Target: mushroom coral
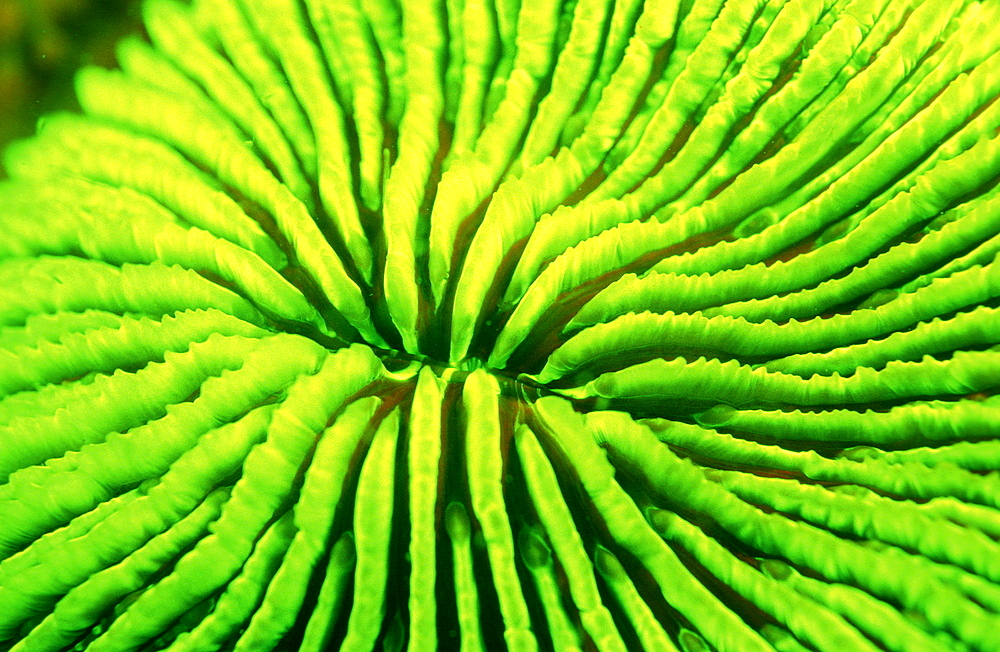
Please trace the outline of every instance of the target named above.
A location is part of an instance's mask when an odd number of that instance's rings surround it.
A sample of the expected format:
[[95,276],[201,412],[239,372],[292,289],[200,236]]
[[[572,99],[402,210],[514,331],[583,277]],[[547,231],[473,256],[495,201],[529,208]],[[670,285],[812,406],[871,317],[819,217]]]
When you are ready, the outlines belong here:
[[75,81],[82,112],[46,116],[34,137],[7,148],[0,211],[0,648],[13,651],[302,650],[892,651],[1000,650],[1000,101],[1000,3],[955,0],[198,0],[146,0],[145,33],[118,44],[119,70],[84,68]]

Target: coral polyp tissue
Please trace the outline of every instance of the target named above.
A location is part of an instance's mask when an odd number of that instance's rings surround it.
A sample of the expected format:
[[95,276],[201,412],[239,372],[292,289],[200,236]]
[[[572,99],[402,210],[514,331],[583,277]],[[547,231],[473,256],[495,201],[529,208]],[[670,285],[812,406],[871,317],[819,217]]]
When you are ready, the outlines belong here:
[[923,651],[1000,651],[1000,31],[1000,3],[951,0],[197,0],[147,0],[143,33],[118,44],[118,69],[84,68],[75,79],[81,112],[45,116],[35,136],[7,148],[0,203],[0,649],[16,651],[271,650]]

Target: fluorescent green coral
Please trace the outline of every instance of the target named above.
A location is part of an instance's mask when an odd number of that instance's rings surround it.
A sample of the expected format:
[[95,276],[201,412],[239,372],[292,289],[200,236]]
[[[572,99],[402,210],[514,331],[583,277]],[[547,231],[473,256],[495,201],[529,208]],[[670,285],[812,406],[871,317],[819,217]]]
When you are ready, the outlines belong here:
[[82,112],[46,116],[34,137],[8,147],[0,190],[0,650],[173,650],[635,650],[695,652],[1000,650],[1000,40],[996,2],[956,0],[146,0],[146,34],[121,41],[118,70],[85,67],[75,81]]

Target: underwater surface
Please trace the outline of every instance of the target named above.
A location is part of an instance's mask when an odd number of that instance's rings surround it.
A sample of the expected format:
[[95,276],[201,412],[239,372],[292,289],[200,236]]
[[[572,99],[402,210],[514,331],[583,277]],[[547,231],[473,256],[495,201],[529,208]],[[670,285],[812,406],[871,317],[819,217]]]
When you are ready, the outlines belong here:
[[79,108],[46,114],[34,135],[5,148],[0,193],[0,650],[22,652],[168,650],[470,650],[935,652],[1000,650],[1000,35],[1000,2],[954,0],[173,0],[146,0],[140,32],[117,41],[115,63],[81,66],[74,79]]

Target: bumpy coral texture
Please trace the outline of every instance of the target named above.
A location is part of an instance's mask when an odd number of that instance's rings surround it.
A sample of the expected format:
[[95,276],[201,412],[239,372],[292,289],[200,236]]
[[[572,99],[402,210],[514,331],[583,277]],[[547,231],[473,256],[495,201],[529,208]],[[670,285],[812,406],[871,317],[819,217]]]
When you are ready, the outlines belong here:
[[47,116],[35,136],[8,148],[0,194],[0,649],[20,652],[168,650],[474,650],[935,652],[1000,650],[1000,35],[1000,3],[944,0],[199,0],[149,0],[142,6],[146,33],[119,43],[119,69],[84,68],[76,79],[81,112]]

